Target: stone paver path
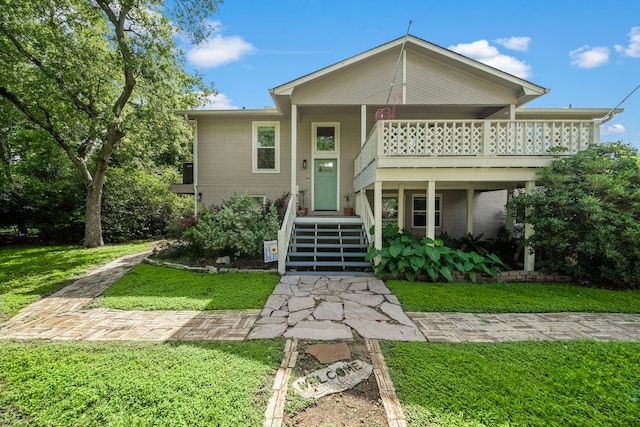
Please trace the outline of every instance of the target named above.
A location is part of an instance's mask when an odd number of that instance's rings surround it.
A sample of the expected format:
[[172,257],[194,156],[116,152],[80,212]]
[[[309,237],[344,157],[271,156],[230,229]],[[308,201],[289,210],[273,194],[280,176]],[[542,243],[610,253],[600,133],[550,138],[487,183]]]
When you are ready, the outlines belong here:
[[429,342],[502,342],[526,340],[544,340],[548,341],[561,340],[585,339],[629,341],[640,341],[640,314],[594,313],[522,313],[490,314],[456,313],[408,313]]
[[30,339],[115,341],[224,340],[241,340],[249,338],[268,338],[282,335],[288,338],[324,340],[352,339],[355,332],[367,339],[432,341],[437,342],[494,342],[524,340],[566,340],[579,338],[605,340],[640,341],[640,314],[549,313],[529,314],[413,313],[404,313],[398,301],[381,281],[374,277],[362,276],[322,276],[284,275],[262,310],[201,312],[189,311],[126,311],[101,308],[87,308],[88,304],[114,282],[142,260],[146,253],[118,259],[95,270],[54,294],[35,302],[0,326],[0,338]]
[[110,341],[229,340],[244,340],[257,319],[259,310],[232,312],[160,311],[127,311],[99,308],[84,308],[90,302],[130,269],[141,261],[147,253],[120,258],[95,270],[54,294],[35,302],[0,326],[0,338],[31,339]]
[[285,275],[281,279],[260,314],[260,318],[249,335],[249,339],[272,338],[282,335],[288,338],[327,340],[352,339],[354,331],[364,338],[412,341],[425,341],[424,337],[413,322],[403,311],[398,301],[380,279],[368,276],[345,276]]

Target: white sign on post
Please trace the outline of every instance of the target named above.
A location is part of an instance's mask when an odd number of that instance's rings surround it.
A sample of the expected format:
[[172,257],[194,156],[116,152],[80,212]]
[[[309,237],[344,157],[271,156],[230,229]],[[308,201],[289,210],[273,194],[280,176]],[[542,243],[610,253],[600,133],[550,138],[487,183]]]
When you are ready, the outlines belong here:
[[278,261],[278,243],[276,239],[272,241],[264,241],[264,262],[266,263]]

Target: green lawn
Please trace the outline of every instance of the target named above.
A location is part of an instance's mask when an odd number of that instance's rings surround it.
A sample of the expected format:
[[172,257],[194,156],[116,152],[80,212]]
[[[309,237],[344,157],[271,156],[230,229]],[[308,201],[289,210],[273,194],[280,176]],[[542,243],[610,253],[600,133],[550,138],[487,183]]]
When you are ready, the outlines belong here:
[[69,281],[87,272],[92,268],[110,261],[121,256],[148,250],[152,245],[148,242],[117,245],[112,245],[91,249],[85,249],[77,246],[61,245],[15,246],[0,248],[0,322],[13,315],[32,302],[57,290]]
[[432,283],[391,280],[386,282],[387,286],[401,302],[405,311],[436,312],[486,312],[490,313],[509,312],[603,312],[640,313],[640,291],[617,291],[565,285],[506,283],[489,283],[483,284],[461,283]]
[[0,342],[0,425],[23,426],[262,426],[274,374],[280,364],[284,343],[282,339],[231,343],[114,344],[104,343],[32,343]]
[[110,287],[98,298],[94,301],[93,306],[106,307],[127,310],[226,310],[261,309],[279,281],[279,276],[267,273],[206,274],[142,264],[137,266]]
[[386,362],[410,426],[556,426],[561,427],[640,426],[640,343],[599,342],[593,341],[571,341],[567,342],[529,342],[490,344],[435,344],[396,342],[381,342]]

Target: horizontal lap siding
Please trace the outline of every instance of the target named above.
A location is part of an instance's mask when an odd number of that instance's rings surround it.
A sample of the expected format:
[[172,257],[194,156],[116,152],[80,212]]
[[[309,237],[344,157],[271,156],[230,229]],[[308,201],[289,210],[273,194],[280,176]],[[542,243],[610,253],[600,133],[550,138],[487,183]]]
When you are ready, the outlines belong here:
[[[316,108],[306,107],[299,110],[303,119],[298,125],[297,174],[298,185],[302,189],[311,187],[313,169],[312,154],[312,123],[319,122],[340,122],[340,157],[339,161],[340,175],[340,209],[345,208],[346,204],[343,195],[354,191],[353,185],[354,179],[354,161],[360,150],[360,108],[336,108],[326,107]],[[307,206],[311,206],[312,192],[305,196],[305,202]],[[302,159],[308,159],[308,169],[302,169]],[[351,198],[351,207],[355,199]]]
[[415,52],[409,51],[407,55],[407,103],[412,104],[439,105],[499,105],[517,102],[516,94],[508,89],[478,77],[472,74],[446,64],[428,56]]
[[[290,145],[290,121],[279,118],[274,119],[262,116],[254,120],[229,118],[219,119],[198,119],[198,191],[204,196],[202,201],[205,206],[216,204],[228,199],[235,193],[246,193],[258,195],[264,195],[271,199],[280,196],[283,192],[288,190],[290,185],[290,160],[291,156]],[[253,121],[280,121],[280,173],[252,173],[252,125]]]

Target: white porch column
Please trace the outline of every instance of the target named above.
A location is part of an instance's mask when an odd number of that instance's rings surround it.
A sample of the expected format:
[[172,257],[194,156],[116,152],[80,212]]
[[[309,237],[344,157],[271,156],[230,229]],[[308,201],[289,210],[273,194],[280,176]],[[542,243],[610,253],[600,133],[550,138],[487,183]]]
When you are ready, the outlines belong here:
[[435,181],[428,181],[427,186],[427,225],[426,236],[434,240],[435,240]]
[[398,213],[397,211],[398,219],[398,227],[401,231],[404,227],[405,221],[405,184],[399,184],[398,189]]
[[[531,251],[531,247],[526,246],[524,250],[524,271],[534,271],[535,263],[535,254]],[[534,229],[532,224],[525,223],[524,230],[524,235],[525,239],[530,238],[534,233]],[[525,189],[527,194],[531,194],[535,189],[535,181],[527,181],[525,184]]]
[[291,193],[293,194],[297,192],[297,105],[291,105]]
[[367,106],[365,105],[361,105],[361,147],[365,145],[367,138],[367,125],[366,127],[367,122],[366,118],[367,110]]
[[382,181],[375,181],[374,188],[374,225],[375,223],[374,232],[374,245],[376,249],[382,249]]
[[474,195],[475,189],[473,184],[469,184],[467,188],[467,225],[466,229],[467,235],[473,234],[473,225],[474,203]]

